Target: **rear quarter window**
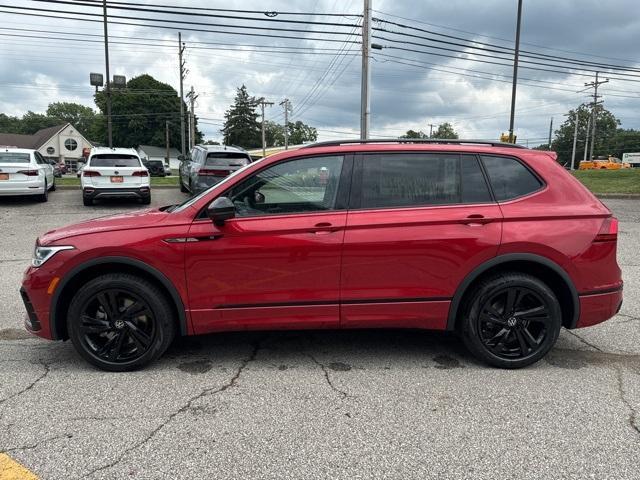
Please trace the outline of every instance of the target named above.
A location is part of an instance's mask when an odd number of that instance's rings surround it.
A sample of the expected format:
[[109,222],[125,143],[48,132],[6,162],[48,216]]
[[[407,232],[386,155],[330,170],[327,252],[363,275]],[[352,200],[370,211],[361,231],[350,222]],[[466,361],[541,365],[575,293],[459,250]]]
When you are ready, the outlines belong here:
[[522,163],[514,158],[482,155],[481,157],[488,175],[495,197],[497,201],[504,201],[524,196],[532,193],[540,189],[543,185],[541,181]]

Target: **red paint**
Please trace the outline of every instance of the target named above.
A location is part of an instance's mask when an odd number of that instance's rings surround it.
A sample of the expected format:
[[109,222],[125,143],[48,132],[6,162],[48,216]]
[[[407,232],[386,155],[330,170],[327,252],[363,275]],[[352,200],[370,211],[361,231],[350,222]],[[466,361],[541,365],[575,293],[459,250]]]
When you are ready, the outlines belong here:
[[[51,339],[50,317],[52,297],[46,291],[53,277],[61,277],[61,289],[73,269],[93,260],[109,256],[126,257],[142,262],[161,273],[175,288],[185,307],[188,334],[244,329],[401,327],[445,329],[453,298],[464,279],[482,264],[503,254],[536,254],[554,263],[567,274],[579,295],[579,328],[601,322],[615,314],[622,297],[621,273],[616,261],[617,237],[609,210],[543,151],[464,145],[398,145],[391,144],[322,147],[285,152],[254,163],[237,176],[218,185],[183,211],[171,213],[154,209],[88,221],[47,232],[39,240],[42,245],[74,245],[75,249],[60,252],[39,268],[28,268],[22,282],[42,327],[36,334]],[[502,203],[428,207],[341,211],[232,219],[220,227],[198,217],[201,211],[227,188],[268,165],[299,156],[377,152],[388,150],[481,153],[515,156],[528,165],[546,182],[546,187],[529,196]],[[181,243],[175,239],[199,239]]]

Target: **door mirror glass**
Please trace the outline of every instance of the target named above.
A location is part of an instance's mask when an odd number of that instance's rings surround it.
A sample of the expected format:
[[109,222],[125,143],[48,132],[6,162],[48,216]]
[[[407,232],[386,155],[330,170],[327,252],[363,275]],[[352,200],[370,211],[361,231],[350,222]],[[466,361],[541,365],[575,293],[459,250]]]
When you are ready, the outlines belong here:
[[261,204],[265,203],[265,196],[259,191],[255,191],[254,194],[254,200],[256,204]]
[[226,221],[235,217],[235,206],[228,197],[219,197],[210,204],[207,209],[207,214],[216,226],[222,226]]

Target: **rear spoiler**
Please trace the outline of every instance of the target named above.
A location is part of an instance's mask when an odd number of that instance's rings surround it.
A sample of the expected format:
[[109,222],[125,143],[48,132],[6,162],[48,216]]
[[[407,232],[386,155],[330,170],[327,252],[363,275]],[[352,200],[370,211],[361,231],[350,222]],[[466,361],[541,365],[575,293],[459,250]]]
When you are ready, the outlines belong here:
[[555,151],[544,151],[545,154],[549,156],[552,160],[557,162],[558,155],[557,154]]

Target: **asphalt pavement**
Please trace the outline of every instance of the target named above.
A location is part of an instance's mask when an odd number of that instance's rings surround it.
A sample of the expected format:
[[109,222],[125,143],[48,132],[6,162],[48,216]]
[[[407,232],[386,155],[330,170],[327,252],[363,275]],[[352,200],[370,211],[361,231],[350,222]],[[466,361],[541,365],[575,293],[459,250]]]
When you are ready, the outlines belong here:
[[[618,258],[624,272],[625,300],[620,314],[602,325],[563,333],[548,358],[525,370],[509,371],[488,368],[472,359],[455,336],[442,333],[407,331],[363,331],[232,333],[179,339],[159,361],[143,371],[118,374],[97,371],[79,358],[69,342],[50,342],[29,336],[22,327],[24,313],[18,291],[22,273],[29,263],[35,237],[49,229],[101,215],[139,208],[136,204],[114,203],[84,208],[79,190],[54,191],[48,204],[0,197],[0,450],[43,479],[104,478],[164,479],[315,478],[348,479],[370,478],[569,479],[638,479],[640,475],[640,266],[640,200],[605,200],[621,221]],[[174,203],[186,198],[175,189],[156,190],[153,195],[154,205]]]

